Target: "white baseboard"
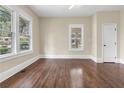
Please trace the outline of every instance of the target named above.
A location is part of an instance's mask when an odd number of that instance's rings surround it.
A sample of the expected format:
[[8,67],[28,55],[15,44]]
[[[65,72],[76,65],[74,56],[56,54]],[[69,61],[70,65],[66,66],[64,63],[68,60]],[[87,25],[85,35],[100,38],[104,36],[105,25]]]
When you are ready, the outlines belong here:
[[[102,59],[103,58],[97,58],[92,56],[91,58],[94,62],[99,63],[104,63]],[[120,63],[124,64],[124,59],[121,59],[117,58],[117,62],[115,63]],[[112,60],[110,60],[110,62],[115,62]]]
[[92,61],[97,62],[97,58],[93,56],[91,56],[91,60],[94,60]]
[[97,58],[97,63],[103,63],[103,62],[102,58]]
[[1,82],[7,79],[17,73],[25,68],[35,62],[41,57],[39,56],[37,56],[33,58],[28,60],[23,63],[16,66],[8,70],[1,73],[0,74],[0,82]]
[[103,63],[101,58],[97,58],[93,56],[89,55],[41,55],[40,58],[44,58],[53,59],[90,59],[97,63]]
[[102,58],[99,58],[92,56],[91,59],[92,60],[97,63],[103,63]]
[[53,59],[91,59],[91,56],[89,55],[41,55],[40,58],[44,58]]
[[39,55],[41,56],[37,56],[24,62],[23,63],[16,66],[10,69],[0,73],[0,83],[12,76],[25,68],[38,60],[38,59],[43,58],[56,59],[91,59],[91,56],[89,55],[85,56],[79,55],[47,55],[43,56],[45,55]]
[[[30,59],[19,65],[17,65],[17,66],[10,69],[1,73],[0,74],[0,82],[1,82],[7,79],[20,71],[30,65],[35,62],[39,59],[41,58],[56,59],[90,59],[97,63],[103,63],[101,58],[97,58],[90,55],[39,55],[41,56],[37,56],[31,59]],[[124,59],[120,59],[119,62],[120,63],[124,64]]]
[[120,63],[124,64],[124,59],[120,59],[119,62]]

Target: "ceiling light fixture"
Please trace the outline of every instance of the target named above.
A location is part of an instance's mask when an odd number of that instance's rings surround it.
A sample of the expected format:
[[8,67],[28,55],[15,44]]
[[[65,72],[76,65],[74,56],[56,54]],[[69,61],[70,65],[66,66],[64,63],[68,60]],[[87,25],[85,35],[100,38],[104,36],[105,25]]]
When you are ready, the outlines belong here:
[[76,6],[81,6],[79,5],[71,5],[68,9],[70,10]]
[[68,9],[70,10],[76,5],[71,5]]

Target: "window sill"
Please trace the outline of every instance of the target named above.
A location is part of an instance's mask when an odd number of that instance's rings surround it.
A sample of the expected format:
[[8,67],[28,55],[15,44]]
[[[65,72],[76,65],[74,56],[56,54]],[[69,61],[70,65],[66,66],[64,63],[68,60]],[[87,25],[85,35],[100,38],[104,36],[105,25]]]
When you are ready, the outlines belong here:
[[82,48],[80,49],[69,49],[69,51],[83,51],[85,49]]
[[33,50],[27,50],[29,51],[24,51],[17,54],[15,53],[6,54],[0,57],[0,63],[3,62],[7,61],[20,57],[30,54],[34,53],[33,52]]

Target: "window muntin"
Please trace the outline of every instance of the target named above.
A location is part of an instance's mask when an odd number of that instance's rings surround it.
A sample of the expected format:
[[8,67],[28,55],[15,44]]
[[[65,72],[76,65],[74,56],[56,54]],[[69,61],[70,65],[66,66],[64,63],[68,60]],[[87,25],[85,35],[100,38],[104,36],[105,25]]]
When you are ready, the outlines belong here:
[[12,53],[12,47],[13,43],[12,40],[13,36],[12,38],[13,34],[11,29],[12,27],[12,13],[9,9],[2,6],[0,6],[0,55],[2,55]]

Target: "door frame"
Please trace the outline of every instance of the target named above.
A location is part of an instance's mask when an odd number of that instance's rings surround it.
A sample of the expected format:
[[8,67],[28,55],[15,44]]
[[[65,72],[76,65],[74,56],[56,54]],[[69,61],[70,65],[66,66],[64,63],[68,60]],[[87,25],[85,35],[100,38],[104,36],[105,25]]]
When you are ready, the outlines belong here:
[[104,26],[107,25],[115,25],[116,29],[115,33],[116,35],[115,40],[116,38],[116,46],[115,51],[116,53],[115,54],[116,58],[114,62],[115,63],[117,63],[117,57],[118,59],[117,54],[118,42],[117,36],[118,38],[117,31],[118,31],[117,27],[117,23],[105,23],[103,24],[102,25],[102,61],[104,64],[104,42],[103,44],[104,40]]

